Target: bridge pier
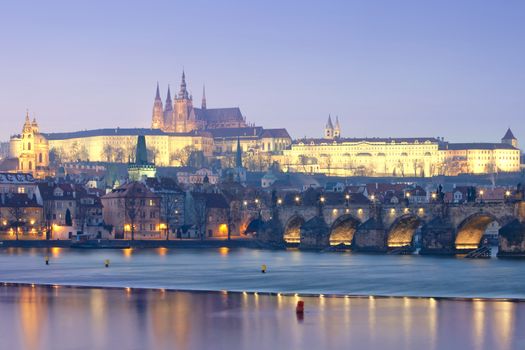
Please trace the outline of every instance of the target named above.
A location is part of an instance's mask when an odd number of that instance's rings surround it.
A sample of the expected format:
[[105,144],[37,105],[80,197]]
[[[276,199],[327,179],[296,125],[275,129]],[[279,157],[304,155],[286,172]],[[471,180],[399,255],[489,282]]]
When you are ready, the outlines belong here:
[[387,245],[387,232],[381,219],[377,219],[373,217],[368,220],[357,228],[357,230],[354,235],[352,247],[353,250],[364,252],[386,252],[388,248]]
[[327,248],[329,244],[330,229],[326,222],[322,216],[316,216],[309,220],[301,226],[300,231],[300,241],[299,248],[307,250],[308,249],[318,250]]
[[499,229],[499,234],[498,257],[507,258],[525,258],[525,223],[516,219]]
[[456,253],[455,244],[455,229],[450,222],[440,217],[436,217],[422,227],[421,231],[422,237],[422,246],[419,253],[425,255],[453,255]]

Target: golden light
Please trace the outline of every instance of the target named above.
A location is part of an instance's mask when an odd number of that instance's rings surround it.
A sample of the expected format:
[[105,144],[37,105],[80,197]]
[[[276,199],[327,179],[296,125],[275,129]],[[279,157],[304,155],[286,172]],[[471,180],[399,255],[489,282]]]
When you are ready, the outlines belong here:
[[505,194],[507,197],[511,195],[511,192],[507,190],[505,193]]
[[61,248],[59,247],[52,247],[51,250],[51,254],[53,257],[57,257],[59,256],[61,252]]
[[436,199],[437,196],[436,193],[432,193],[432,198],[435,199]]
[[167,254],[168,250],[168,248],[164,247],[159,247],[157,251],[159,256],[165,256]]
[[7,225],[7,221],[6,220],[2,220],[4,221],[2,222],[5,227]]
[[130,257],[132,255],[133,249],[131,248],[126,248],[122,250],[123,253],[125,257]]
[[336,215],[338,212],[338,210],[334,208],[333,210],[333,214]]
[[228,225],[224,223],[219,225],[219,231],[220,235],[227,235],[228,233]]
[[255,203],[259,203],[259,199],[257,197],[254,201]]
[[55,231],[58,229],[58,225],[57,224],[53,224],[52,226],[52,230]]
[[395,214],[396,211],[395,208],[391,208],[390,212],[391,214]]
[[404,212],[405,214],[409,212],[409,208],[404,208]]
[[300,201],[300,197],[298,196],[296,196],[295,199],[296,202],[299,202]]
[[248,203],[245,199],[245,201],[243,201],[243,205],[246,206],[248,205]]
[[346,208],[345,211],[347,213],[351,212],[350,211],[350,209]]
[[348,201],[350,199],[350,195],[348,194],[347,193],[345,197]]
[[421,215],[422,214],[424,213],[424,208],[419,208],[418,211]]
[[325,197],[321,196],[323,197],[320,197],[320,201],[323,202],[325,202]]
[[370,198],[371,198],[372,201],[375,200],[375,195],[372,194]]
[[220,255],[224,256],[228,255],[229,251],[229,248],[227,247],[220,247],[218,250]]
[[361,208],[360,208],[357,210],[358,214],[362,214],[363,213],[363,209]]
[[167,228],[167,225],[165,223],[161,223],[159,226],[160,229],[163,230]]
[[282,200],[280,197],[277,201],[278,204],[282,204]]
[[407,199],[408,198],[411,196],[410,192],[407,192],[406,195]]
[[480,195],[483,195],[484,193],[483,189],[482,191],[481,189],[479,192]]
[[30,225],[34,225],[35,224],[35,220],[33,219],[30,220]]

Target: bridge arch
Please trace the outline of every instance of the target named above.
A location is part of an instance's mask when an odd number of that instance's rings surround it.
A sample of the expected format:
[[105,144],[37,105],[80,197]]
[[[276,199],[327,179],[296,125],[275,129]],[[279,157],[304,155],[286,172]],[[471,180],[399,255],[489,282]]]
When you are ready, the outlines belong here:
[[286,243],[295,244],[300,243],[300,230],[301,226],[305,223],[305,219],[300,215],[296,214],[291,217],[287,222],[284,228],[284,233],[283,238]]
[[353,240],[354,235],[358,227],[361,223],[361,221],[353,216],[348,214],[341,216],[335,220],[330,229],[330,233],[329,240],[330,245],[337,245],[342,244],[347,245],[351,245]]
[[501,224],[499,219],[490,213],[480,212],[469,216],[462,221],[457,228],[456,233],[455,244],[456,250],[469,250],[476,249],[480,246],[482,238],[489,224],[495,221]]
[[415,215],[411,214],[407,214],[399,217],[391,224],[387,234],[387,243],[389,248],[409,246],[412,244],[413,238],[416,231],[424,222],[421,218]]

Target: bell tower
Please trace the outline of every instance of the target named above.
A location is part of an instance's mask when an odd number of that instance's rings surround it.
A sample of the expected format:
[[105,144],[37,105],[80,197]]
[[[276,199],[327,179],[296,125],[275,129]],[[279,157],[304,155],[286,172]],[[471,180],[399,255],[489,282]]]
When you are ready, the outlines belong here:
[[160,96],[159,85],[157,81],[157,83],[156,94],[153,107],[152,116],[152,123],[151,128],[154,129],[162,129],[164,128],[164,124],[163,109],[162,102]]

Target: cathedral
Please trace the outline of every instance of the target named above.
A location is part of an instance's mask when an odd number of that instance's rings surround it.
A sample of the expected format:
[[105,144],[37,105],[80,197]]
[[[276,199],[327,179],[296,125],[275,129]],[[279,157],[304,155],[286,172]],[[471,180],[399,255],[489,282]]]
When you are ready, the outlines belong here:
[[186,133],[198,130],[203,130],[229,128],[243,128],[247,126],[245,118],[243,117],[239,108],[219,108],[207,109],[206,102],[205,89],[203,86],[203,91],[201,107],[197,108],[193,106],[193,96],[188,93],[184,70],[182,74],[182,79],[179,91],[172,100],[170,88],[168,88],[165,104],[163,105],[158,84],[152,112],[152,129],[159,129],[164,132],[173,133]]

